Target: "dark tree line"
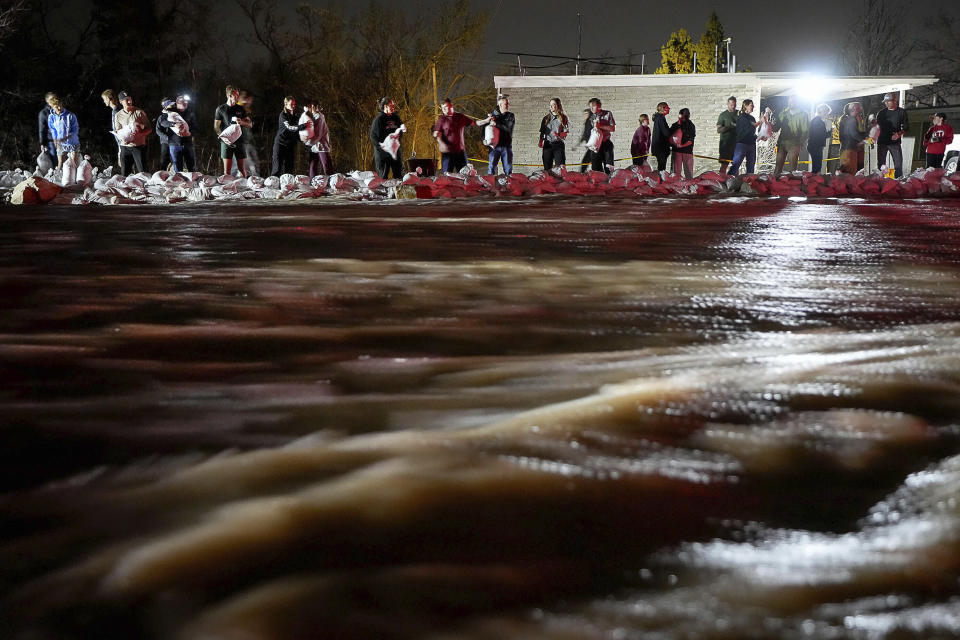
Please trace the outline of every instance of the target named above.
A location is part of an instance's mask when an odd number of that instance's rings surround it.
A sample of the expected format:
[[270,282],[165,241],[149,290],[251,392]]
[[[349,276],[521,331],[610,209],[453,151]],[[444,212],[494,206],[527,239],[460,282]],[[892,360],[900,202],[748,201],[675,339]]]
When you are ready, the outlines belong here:
[[[374,2],[359,11],[340,4],[306,4],[286,10],[263,0],[216,0],[204,3],[158,0],[127,1],[99,0],[84,10],[68,9],[53,0],[0,0],[0,48],[9,72],[0,95],[0,167],[32,167],[39,150],[37,119],[46,91],[56,92],[79,118],[81,149],[99,167],[115,164],[115,144],[109,133],[110,112],[99,97],[104,89],[127,90],[154,121],[159,114],[161,98],[189,93],[199,129],[195,134],[200,171],[217,172],[219,150],[212,127],[215,108],[224,101],[224,86],[230,83],[253,94],[254,131],[262,166],[268,160],[284,95],[320,99],[330,127],[336,168],[346,170],[372,165],[367,133],[380,96],[393,96],[408,127],[404,152],[431,157],[434,146],[429,130],[434,120],[433,72],[435,68],[439,98],[452,97],[465,112],[482,113],[494,102],[490,78],[473,78],[459,73],[460,62],[475,57],[483,43],[488,16],[470,11],[466,1],[403,9]],[[151,168],[158,169],[159,143],[152,133],[148,153]]]

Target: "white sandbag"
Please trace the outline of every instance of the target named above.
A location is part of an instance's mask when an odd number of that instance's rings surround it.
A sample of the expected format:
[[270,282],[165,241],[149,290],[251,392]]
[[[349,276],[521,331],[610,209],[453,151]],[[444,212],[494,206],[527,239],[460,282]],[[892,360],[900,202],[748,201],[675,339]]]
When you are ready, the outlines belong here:
[[484,127],[483,138],[483,144],[489,147],[493,148],[498,145],[500,132],[494,123],[492,122]]
[[67,186],[73,184],[76,180],[76,170],[77,164],[73,154],[69,154],[65,162],[63,163],[61,175],[61,186]]
[[380,143],[380,147],[389,154],[394,159],[396,160],[400,145],[400,137],[406,130],[405,124],[401,124],[399,128],[393,133],[387,135],[385,139]]
[[135,123],[130,123],[112,133],[121,144],[127,144],[132,143],[136,135]]
[[261,189],[264,184],[264,179],[258,176],[250,176],[246,181],[248,188],[254,190]]
[[773,137],[773,133],[770,123],[764,120],[760,126],[757,133],[758,140],[767,140]]
[[192,135],[188,124],[178,112],[174,111],[169,111],[167,114],[167,118],[170,125],[176,135],[181,137],[188,137]]
[[275,176],[269,176],[263,180],[263,187],[266,189],[278,189],[280,185],[280,179]]
[[280,176],[279,188],[282,190],[294,190],[296,183],[296,176],[288,173]]
[[170,176],[170,172],[163,170],[153,173],[147,182],[148,185],[165,185]]
[[602,136],[599,130],[595,126],[591,131],[589,138],[586,144],[587,149],[593,152],[597,152],[602,141]]
[[87,185],[92,184],[95,170],[90,161],[90,156],[84,156],[78,164],[76,171],[76,182],[83,185]]
[[42,175],[46,175],[53,167],[53,163],[49,155],[45,152],[40,151],[36,159],[37,171]]
[[222,130],[218,137],[228,145],[232,145],[242,136],[242,130],[239,124],[234,123]]
[[309,145],[309,141],[313,138],[315,130],[312,116],[306,111],[304,111],[301,116],[298,123],[300,125],[307,125],[299,131],[300,140],[304,143]]

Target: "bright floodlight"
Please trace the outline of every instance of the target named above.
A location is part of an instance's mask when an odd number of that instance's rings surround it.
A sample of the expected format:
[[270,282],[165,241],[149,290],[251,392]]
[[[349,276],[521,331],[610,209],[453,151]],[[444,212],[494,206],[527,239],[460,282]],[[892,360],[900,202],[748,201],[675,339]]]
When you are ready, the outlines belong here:
[[827,92],[827,80],[819,76],[806,76],[798,80],[795,89],[795,95],[799,98],[814,103],[819,102]]

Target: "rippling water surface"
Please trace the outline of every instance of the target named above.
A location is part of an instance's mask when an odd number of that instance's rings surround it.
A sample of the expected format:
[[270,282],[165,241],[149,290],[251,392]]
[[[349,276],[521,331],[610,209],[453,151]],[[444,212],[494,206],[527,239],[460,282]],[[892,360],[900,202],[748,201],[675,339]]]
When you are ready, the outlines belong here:
[[305,206],[0,209],[0,479],[0,629],[16,640],[111,638],[261,640],[324,638],[534,639],[960,638],[960,208],[948,201],[910,202],[736,200],[644,203],[588,198]]

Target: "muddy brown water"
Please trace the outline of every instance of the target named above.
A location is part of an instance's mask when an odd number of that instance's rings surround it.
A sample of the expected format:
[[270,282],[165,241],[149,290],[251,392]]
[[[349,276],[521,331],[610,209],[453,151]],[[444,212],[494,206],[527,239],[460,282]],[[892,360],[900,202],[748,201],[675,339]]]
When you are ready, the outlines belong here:
[[341,205],[0,209],[0,568],[0,635],[18,640],[109,638],[263,640],[322,638],[645,638],[955,638],[960,632],[960,209],[951,201],[774,200],[660,201],[548,198],[513,201],[345,204]]

